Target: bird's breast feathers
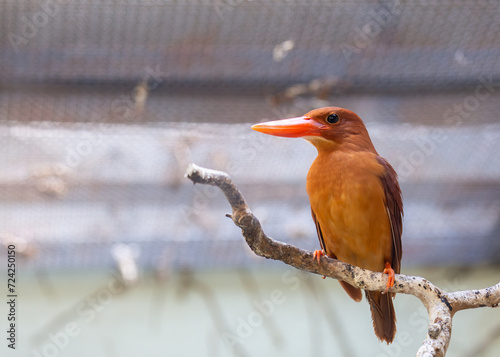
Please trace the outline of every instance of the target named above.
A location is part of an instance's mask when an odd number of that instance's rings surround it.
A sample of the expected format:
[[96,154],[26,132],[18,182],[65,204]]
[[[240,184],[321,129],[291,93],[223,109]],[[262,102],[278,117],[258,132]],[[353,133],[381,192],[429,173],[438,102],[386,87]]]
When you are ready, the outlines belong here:
[[385,193],[380,178],[385,172],[385,168],[378,163],[376,154],[370,152],[342,153],[330,153],[324,155],[320,154],[312,165],[307,178],[307,189],[312,209],[316,216],[323,233],[327,254],[334,255],[340,260],[368,269],[378,271],[383,269],[385,261],[390,261],[392,248],[392,238],[390,224],[385,202]]

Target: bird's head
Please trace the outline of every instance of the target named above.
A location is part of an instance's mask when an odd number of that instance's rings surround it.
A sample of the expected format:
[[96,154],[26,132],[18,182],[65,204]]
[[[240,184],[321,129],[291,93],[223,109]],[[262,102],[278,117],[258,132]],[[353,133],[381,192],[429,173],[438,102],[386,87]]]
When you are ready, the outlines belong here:
[[349,110],[337,107],[326,107],[313,110],[300,117],[279,120],[261,123],[252,126],[252,129],[270,135],[295,138],[300,136],[315,145],[318,150],[364,150],[375,151],[363,121],[353,112]]

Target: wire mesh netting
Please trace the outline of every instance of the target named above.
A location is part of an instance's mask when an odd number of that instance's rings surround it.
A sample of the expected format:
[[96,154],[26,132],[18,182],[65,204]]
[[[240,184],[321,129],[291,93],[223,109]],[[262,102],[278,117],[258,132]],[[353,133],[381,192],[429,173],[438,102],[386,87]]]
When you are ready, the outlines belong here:
[[131,256],[146,268],[179,267],[245,267],[255,263],[234,225],[222,215],[229,209],[221,193],[205,187],[193,187],[182,175],[190,162],[230,172],[270,235],[313,250],[318,246],[305,192],[305,176],[316,151],[308,143],[268,137],[251,132],[247,123],[302,114],[318,106],[336,105],[355,110],[365,121],[378,151],[391,162],[400,175],[405,201],[404,264],[500,262],[500,125],[497,118],[500,107],[500,6],[497,1],[356,1],[308,2],[220,0],[210,1],[3,1],[0,7],[0,134],[2,138],[0,182],[1,237],[6,242],[15,241],[24,244],[30,267],[83,268],[110,266],[122,255]]

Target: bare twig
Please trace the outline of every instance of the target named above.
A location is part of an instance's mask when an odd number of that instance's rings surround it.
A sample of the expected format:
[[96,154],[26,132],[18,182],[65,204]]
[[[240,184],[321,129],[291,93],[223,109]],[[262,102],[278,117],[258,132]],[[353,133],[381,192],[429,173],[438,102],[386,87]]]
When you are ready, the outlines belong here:
[[[387,276],[379,272],[375,272],[360,268],[325,256],[321,256],[321,265],[313,257],[313,253],[288,244],[277,241],[265,235],[258,219],[252,214],[239,190],[227,173],[207,169],[191,164],[188,168],[186,175],[193,183],[207,184],[219,187],[223,192],[232,208],[232,220],[240,228],[247,243],[254,253],[265,258],[281,261],[298,269],[344,281],[356,287],[367,290],[384,292],[386,288]],[[390,288],[390,292],[414,295],[421,300],[429,314],[429,325],[427,337],[417,352],[417,357],[444,357],[451,337],[452,319],[455,313],[461,310],[480,307],[497,307],[500,303],[500,284],[484,289],[447,293],[422,277],[402,275],[397,274],[394,287]]]

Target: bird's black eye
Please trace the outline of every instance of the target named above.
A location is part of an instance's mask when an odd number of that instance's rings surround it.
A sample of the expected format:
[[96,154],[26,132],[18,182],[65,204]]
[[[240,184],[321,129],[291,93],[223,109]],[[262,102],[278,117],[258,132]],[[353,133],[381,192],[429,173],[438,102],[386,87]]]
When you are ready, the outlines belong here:
[[329,115],[326,120],[328,123],[333,124],[338,122],[340,118],[338,118],[340,117],[336,114],[333,113]]

